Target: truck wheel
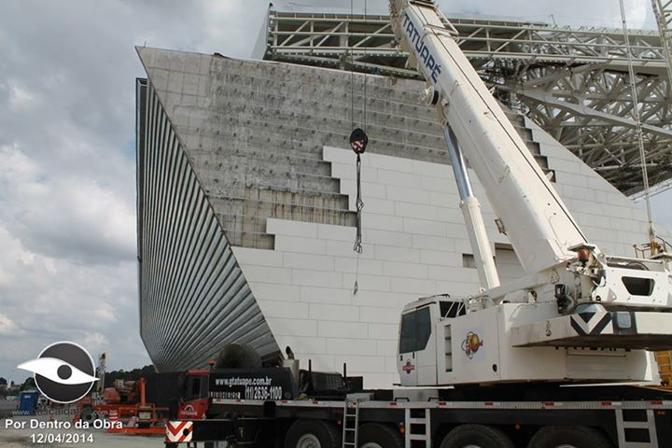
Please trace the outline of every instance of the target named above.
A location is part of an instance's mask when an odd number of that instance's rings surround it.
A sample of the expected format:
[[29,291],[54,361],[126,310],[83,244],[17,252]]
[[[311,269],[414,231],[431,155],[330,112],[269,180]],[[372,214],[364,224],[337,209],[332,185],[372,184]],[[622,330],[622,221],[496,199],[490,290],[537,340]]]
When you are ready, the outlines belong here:
[[591,428],[578,426],[576,427],[543,427],[537,431],[528,444],[528,448],[613,448],[613,445],[598,431]]
[[456,427],[449,432],[440,444],[440,448],[514,448],[513,444],[506,434],[499,430],[488,426],[475,424],[467,424]]
[[370,423],[361,425],[358,430],[358,444],[359,448],[404,448],[404,443],[400,433],[389,426],[381,424]]
[[81,411],[79,416],[80,420],[84,421],[85,422],[89,422],[89,423],[98,418],[98,414],[94,411],[93,407],[86,405]]
[[298,420],[292,424],[287,433],[285,439],[285,448],[340,448],[340,439],[338,431],[332,424],[319,420]]

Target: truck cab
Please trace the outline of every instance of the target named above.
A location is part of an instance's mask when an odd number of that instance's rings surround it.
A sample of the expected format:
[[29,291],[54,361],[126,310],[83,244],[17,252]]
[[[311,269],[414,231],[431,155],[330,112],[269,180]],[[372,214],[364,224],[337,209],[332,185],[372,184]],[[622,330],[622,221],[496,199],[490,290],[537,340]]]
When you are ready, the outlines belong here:
[[466,310],[463,300],[456,300],[447,295],[438,295],[419,299],[406,305],[402,311],[400,324],[397,362],[401,386],[436,385],[438,380],[438,359],[439,355],[446,357],[446,363],[452,363],[452,344],[450,332],[446,336],[438,337],[445,333],[444,326],[440,324],[443,320],[460,316],[465,314]]
[[197,420],[206,418],[208,407],[208,393],[209,369],[192,369],[187,371],[183,381],[181,397],[178,406],[177,418],[181,420]]

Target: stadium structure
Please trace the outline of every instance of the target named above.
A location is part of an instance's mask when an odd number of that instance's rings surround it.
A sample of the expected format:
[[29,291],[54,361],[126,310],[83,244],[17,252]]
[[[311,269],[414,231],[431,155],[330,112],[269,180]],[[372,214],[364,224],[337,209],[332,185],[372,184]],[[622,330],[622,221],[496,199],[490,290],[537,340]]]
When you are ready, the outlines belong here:
[[[347,362],[349,373],[364,375],[366,387],[397,383],[395,356],[399,315],[403,305],[420,297],[443,293],[464,297],[480,288],[436,111],[417,100],[425,85],[395,45],[386,16],[281,13],[270,9],[263,30],[263,60],[236,60],[227,57],[141,47],[137,50],[148,77],[137,81],[137,143],[138,245],[141,337],[158,370],[179,370],[206,365],[228,342],[250,345],[266,358],[276,357],[289,345],[305,367],[309,358],[316,369],[339,370]],[[577,29],[524,22],[450,19],[460,33],[460,45],[496,93],[514,125],[591,240],[611,254],[634,256],[633,246],[647,239],[647,218],[628,196],[642,192],[641,167],[634,107],[641,122],[649,179],[659,188],[666,188],[671,176],[670,90],[663,44],[658,33],[630,31],[633,57],[628,57],[623,34],[613,30]],[[481,200],[500,276],[505,282],[523,274],[506,235],[498,233],[494,214],[474,175],[475,193]],[[365,126],[371,142],[362,158],[363,254],[352,251],[356,233],[356,160],[347,140],[354,126]],[[634,105],[627,75],[632,63],[640,100]]]

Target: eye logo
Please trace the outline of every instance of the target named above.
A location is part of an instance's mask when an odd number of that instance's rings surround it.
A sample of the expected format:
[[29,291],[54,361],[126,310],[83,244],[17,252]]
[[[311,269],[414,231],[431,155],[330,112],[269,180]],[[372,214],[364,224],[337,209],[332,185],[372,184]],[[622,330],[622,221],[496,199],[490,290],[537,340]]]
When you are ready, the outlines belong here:
[[81,346],[72,342],[64,341],[49,345],[41,352],[37,358],[21,364],[16,367],[33,373],[36,385],[42,394],[52,401],[65,404],[77,401],[87,395],[98,379],[95,375],[95,365],[89,353]]

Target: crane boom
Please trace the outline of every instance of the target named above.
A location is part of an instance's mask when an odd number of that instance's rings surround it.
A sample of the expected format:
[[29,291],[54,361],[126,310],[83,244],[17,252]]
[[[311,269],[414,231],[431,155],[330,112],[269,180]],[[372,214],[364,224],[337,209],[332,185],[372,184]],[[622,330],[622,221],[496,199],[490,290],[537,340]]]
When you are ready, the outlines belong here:
[[431,1],[414,0],[398,1],[391,1],[393,26],[403,48],[409,51],[436,94],[446,120],[455,134],[465,157],[483,186],[487,196],[517,254],[524,269],[529,273],[537,272],[575,256],[570,247],[588,243],[566,206],[540,168],[504,112],[459,47],[452,33],[445,27],[442,14]]

